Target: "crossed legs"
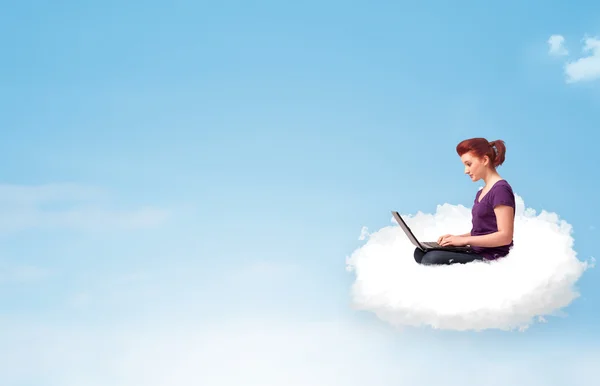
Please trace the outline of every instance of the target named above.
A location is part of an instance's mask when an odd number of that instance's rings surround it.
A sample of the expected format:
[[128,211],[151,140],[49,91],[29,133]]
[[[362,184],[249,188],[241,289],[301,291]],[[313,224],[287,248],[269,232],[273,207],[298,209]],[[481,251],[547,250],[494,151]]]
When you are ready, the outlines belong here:
[[446,265],[459,263],[463,264],[478,260],[482,260],[483,257],[474,253],[468,253],[440,250],[435,250],[424,252],[418,248],[415,248],[414,255],[415,261],[420,264],[427,265]]

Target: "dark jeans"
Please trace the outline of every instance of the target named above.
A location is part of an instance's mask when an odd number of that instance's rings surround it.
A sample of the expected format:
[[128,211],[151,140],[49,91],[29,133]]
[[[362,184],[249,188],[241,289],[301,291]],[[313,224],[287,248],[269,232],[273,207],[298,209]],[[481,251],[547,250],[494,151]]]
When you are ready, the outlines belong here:
[[477,260],[481,260],[484,258],[478,254],[472,253],[458,252],[442,250],[433,250],[426,252],[424,252],[418,248],[415,248],[414,255],[415,261],[420,264],[427,265],[446,265],[459,263],[464,264]]

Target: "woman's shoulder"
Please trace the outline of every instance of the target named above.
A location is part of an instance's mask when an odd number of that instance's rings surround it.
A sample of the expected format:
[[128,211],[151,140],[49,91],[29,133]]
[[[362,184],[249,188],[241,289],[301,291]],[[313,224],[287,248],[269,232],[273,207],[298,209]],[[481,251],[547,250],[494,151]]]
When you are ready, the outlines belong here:
[[496,187],[502,189],[507,189],[511,191],[513,190],[511,184],[505,179],[500,179],[495,183],[493,187],[496,188]]
[[506,204],[515,205],[515,195],[511,185],[508,181],[504,180],[499,180],[493,187],[490,192],[491,194],[491,201],[495,203],[495,205],[500,204]]

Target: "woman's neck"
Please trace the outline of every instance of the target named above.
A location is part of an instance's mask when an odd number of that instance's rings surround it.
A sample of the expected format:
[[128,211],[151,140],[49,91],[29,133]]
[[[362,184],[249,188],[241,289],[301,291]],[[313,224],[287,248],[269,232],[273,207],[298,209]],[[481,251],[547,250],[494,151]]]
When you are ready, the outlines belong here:
[[483,179],[485,184],[484,188],[487,187],[491,187],[493,184],[502,179],[502,178],[495,170],[491,170],[487,175],[483,177]]

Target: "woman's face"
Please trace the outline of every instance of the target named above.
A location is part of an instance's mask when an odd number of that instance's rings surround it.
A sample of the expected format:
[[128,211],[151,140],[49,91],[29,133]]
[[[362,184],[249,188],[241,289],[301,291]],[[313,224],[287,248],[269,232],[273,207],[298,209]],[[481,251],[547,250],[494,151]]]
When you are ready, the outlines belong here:
[[467,152],[461,156],[461,160],[465,166],[465,174],[469,175],[472,181],[477,181],[484,177],[487,172],[487,167],[485,163],[487,160],[487,156],[482,159],[477,157],[470,152]]

